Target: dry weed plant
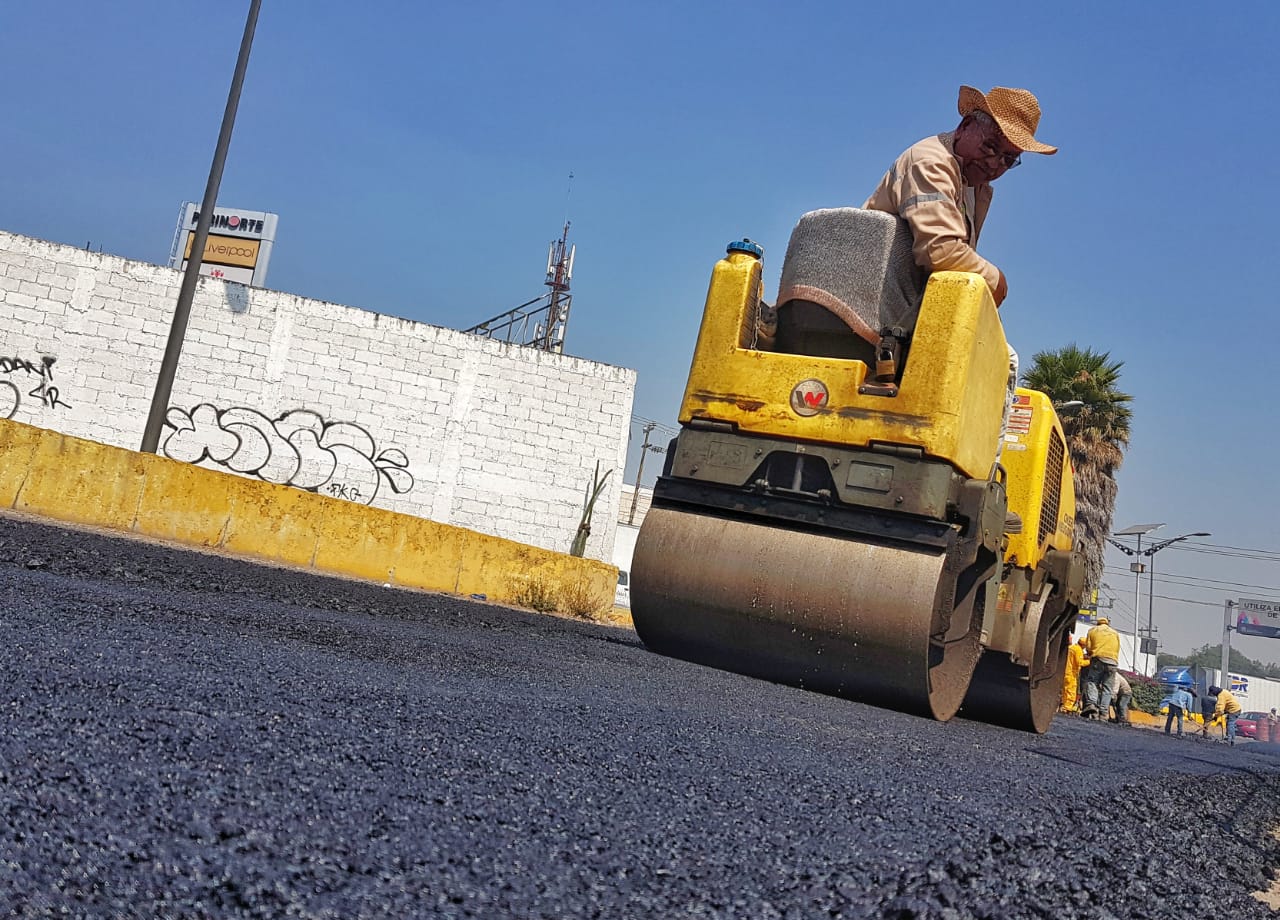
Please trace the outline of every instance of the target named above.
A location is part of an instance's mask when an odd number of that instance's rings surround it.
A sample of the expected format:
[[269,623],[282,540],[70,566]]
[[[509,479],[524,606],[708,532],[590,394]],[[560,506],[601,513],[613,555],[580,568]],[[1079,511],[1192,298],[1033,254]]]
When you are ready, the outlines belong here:
[[560,593],[560,610],[578,618],[596,621],[602,620],[612,606],[610,602],[592,589],[586,579],[579,578],[563,586]]
[[519,581],[514,585],[512,599],[518,606],[529,608],[542,613],[551,613],[557,610],[557,597],[553,586],[538,575],[532,575]]

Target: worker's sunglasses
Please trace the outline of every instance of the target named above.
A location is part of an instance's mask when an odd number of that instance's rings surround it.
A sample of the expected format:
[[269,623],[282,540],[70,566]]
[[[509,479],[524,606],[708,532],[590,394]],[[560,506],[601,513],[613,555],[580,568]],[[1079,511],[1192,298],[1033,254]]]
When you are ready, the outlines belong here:
[[1006,170],[1013,169],[1021,164],[1020,152],[1016,154],[1011,154],[1003,152],[992,139],[985,140],[980,149],[982,150],[984,158],[999,158]]

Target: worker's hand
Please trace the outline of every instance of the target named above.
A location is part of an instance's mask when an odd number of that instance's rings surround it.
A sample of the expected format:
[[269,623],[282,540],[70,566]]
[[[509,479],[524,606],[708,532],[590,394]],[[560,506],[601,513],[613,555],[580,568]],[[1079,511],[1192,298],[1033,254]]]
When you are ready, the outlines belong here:
[[1004,274],[1001,270],[997,269],[999,275],[999,279],[995,291],[992,293],[995,304],[998,309],[1007,296],[1008,290],[1007,280]]

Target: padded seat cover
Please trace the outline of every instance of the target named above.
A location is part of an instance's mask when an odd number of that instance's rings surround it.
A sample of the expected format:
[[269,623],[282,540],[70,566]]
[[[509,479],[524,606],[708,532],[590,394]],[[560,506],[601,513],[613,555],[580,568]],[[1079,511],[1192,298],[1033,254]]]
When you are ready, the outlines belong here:
[[792,232],[782,269],[779,293],[776,303],[780,308],[790,300],[812,301],[824,307],[846,324],[852,331],[873,345],[878,343],[885,328],[900,327],[909,336],[916,322],[928,274],[915,264],[912,250],[913,238],[907,222],[889,213],[853,208],[814,210],[803,215]]

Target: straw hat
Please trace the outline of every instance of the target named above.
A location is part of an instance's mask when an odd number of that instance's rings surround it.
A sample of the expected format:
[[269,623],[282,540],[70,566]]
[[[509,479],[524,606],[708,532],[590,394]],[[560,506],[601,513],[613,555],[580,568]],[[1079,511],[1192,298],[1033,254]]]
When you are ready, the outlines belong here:
[[958,109],[960,116],[966,116],[975,111],[984,111],[996,121],[1007,140],[1024,151],[1045,154],[1055,154],[1058,148],[1038,141],[1034,136],[1041,114],[1037,99],[1032,93],[1024,89],[1001,87],[994,87],[989,94],[984,94],[978,89],[965,85],[959,90]]

